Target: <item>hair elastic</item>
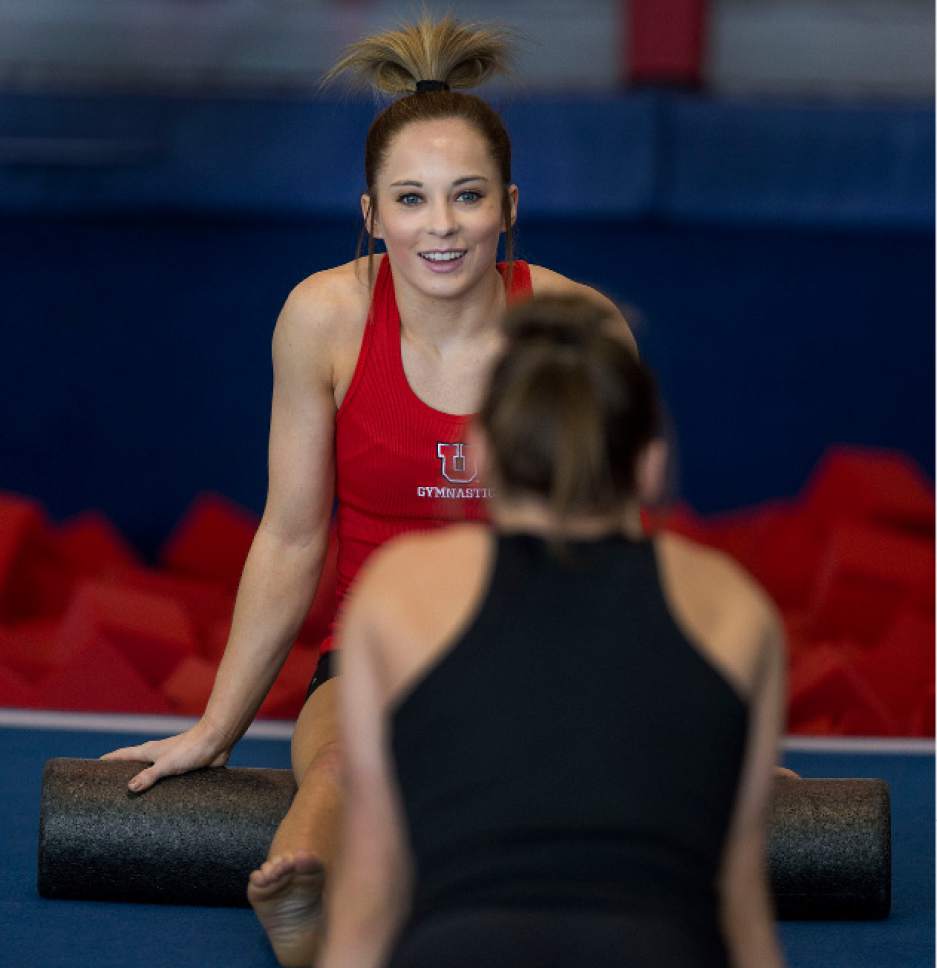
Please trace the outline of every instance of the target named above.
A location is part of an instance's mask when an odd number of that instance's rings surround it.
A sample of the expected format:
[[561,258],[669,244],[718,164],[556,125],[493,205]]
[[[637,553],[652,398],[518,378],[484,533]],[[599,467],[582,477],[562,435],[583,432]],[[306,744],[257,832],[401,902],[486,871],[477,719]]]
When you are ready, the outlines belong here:
[[422,93],[440,91],[449,91],[450,87],[446,82],[437,80],[419,80],[416,84],[416,93]]

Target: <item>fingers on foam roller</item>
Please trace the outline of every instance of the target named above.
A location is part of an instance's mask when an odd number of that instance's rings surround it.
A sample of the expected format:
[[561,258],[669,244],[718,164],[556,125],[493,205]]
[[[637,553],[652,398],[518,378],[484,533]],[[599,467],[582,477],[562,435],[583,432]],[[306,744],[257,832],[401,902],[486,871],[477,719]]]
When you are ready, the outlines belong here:
[[38,888],[42,897],[215,905],[246,905],[246,887],[250,873],[263,862],[277,826],[287,811],[296,790],[291,771],[285,770],[226,768],[200,770],[180,777],[166,777],[140,796],[127,793],[127,782],[140,770],[140,763],[114,761],[54,759],[47,762],[43,776],[39,825]]
[[777,778],[770,807],[768,852],[770,881],[778,916],[783,919],[875,919],[887,917],[891,907],[891,821],[889,788],[884,781],[871,779],[847,780],[821,779],[806,780]]
[[834,531],[825,552],[816,584],[812,615],[815,632],[826,638],[840,637],[873,642],[879,640],[901,605],[907,601],[926,609],[933,609],[934,553],[932,539],[868,526],[843,526]]
[[926,531],[933,529],[934,511],[932,487],[911,459],[897,452],[857,448],[833,448],[824,456],[804,491],[805,504],[809,513],[825,524],[842,519],[875,522]]
[[175,572],[205,579],[220,581],[231,587],[236,587],[258,524],[257,517],[227,499],[214,495],[201,495],[195,502],[170,536],[161,553],[161,562]]
[[85,645],[106,642],[121,651],[144,679],[154,686],[162,683],[185,656],[196,653],[198,648],[194,630],[182,606],[171,599],[104,582],[86,582],[81,585],[71,603],[61,626],[60,637],[71,648],[79,648]]

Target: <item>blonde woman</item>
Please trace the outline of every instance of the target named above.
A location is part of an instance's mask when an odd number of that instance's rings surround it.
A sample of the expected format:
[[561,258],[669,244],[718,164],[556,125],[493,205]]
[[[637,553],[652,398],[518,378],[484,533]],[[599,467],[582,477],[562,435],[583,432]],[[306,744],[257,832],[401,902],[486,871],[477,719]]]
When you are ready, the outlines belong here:
[[[152,762],[130,781],[131,790],[142,792],[162,777],[227,761],[231,748],[246,731],[285,659],[319,581],[334,500],[338,507],[338,592],[343,599],[369,554],[393,536],[458,520],[485,520],[491,492],[478,479],[478,462],[466,434],[467,419],[477,410],[488,369],[503,342],[497,322],[508,302],[543,293],[585,293],[618,314],[603,296],[552,271],[514,259],[512,231],[518,208],[518,190],[512,180],[510,140],[497,113],[479,97],[465,92],[506,66],[506,40],[498,30],[463,26],[447,17],[368,38],[353,46],[331,74],[350,74],[397,98],[376,117],[364,146],[366,189],[360,202],[370,245],[367,257],[311,275],[289,294],[273,336],[274,389],[269,448],[269,481],[266,505],[242,575],[231,632],[205,712],[196,725],[178,736],[116,751],[110,757]],[[342,796],[332,642],[326,642],[291,744],[298,792],[270,847],[268,861],[251,876],[247,894],[283,966],[309,964],[321,939],[321,891],[334,857]],[[505,235],[505,262],[496,262],[500,236]],[[374,240],[382,240],[387,254],[375,255]]]

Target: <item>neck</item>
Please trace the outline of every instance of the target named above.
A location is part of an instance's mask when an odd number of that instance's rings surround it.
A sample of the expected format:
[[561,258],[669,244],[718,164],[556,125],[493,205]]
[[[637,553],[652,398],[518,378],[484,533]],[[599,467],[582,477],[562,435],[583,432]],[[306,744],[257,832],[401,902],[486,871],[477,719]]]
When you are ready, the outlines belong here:
[[595,538],[611,533],[620,533],[634,541],[645,537],[637,501],[627,501],[618,512],[593,515],[584,514],[571,516],[562,522],[544,502],[534,499],[505,500],[495,497],[491,503],[491,520],[497,530],[509,532],[518,531],[534,533],[546,538]]
[[499,321],[506,303],[504,282],[496,266],[492,265],[491,269],[468,291],[453,297],[434,296],[413,288],[403,277],[394,276],[395,296],[401,321],[401,328],[405,337],[441,349],[448,344],[477,339],[481,336],[499,333]]

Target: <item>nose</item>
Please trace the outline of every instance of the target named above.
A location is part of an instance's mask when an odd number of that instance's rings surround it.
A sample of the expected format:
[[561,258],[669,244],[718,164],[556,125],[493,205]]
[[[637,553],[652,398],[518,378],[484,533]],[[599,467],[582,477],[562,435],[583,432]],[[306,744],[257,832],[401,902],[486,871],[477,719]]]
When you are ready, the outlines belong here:
[[431,208],[428,230],[431,235],[443,238],[453,235],[457,229],[456,213],[448,200],[439,200]]

